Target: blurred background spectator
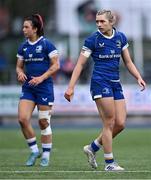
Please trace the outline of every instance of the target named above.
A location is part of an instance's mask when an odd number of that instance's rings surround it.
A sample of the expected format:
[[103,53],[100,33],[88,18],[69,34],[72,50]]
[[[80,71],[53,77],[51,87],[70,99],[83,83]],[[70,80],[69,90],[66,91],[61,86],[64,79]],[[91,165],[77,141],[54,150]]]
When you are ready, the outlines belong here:
[[97,9],[95,6],[95,4],[93,0],[89,0],[79,5],[77,9],[78,13],[79,23],[80,32],[83,33],[92,33],[94,30],[96,26],[95,23],[95,21]]
[[8,63],[6,58],[1,49],[0,54],[0,82],[4,84],[7,84],[6,79],[6,78],[8,74],[6,74],[6,69],[8,69]]
[[7,8],[2,6],[0,8],[0,39],[1,39],[7,36],[9,32],[10,28],[9,26],[10,20],[10,16]]
[[61,66],[61,71],[63,75],[64,75],[66,80],[67,80],[66,83],[68,83],[72,74],[74,68],[74,64],[72,59],[69,57],[65,57],[67,58],[63,58],[60,60]]

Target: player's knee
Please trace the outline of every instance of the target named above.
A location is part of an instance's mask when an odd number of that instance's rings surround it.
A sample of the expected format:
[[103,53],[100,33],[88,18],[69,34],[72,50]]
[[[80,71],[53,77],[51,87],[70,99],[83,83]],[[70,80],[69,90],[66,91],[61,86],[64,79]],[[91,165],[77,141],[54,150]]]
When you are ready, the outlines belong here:
[[114,123],[112,122],[108,122],[104,124],[104,128],[108,130],[113,131]]
[[30,121],[26,118],[28,117],[25,117],[19,116],[18,121],[21,127],[26,128],[28,126],[29,122]]
[[39,125],[41,130],[41,134],[44,135],[48,135],[52,134],[52,132],[50,122],[51,115],[49,110],[45,111],[39,111]]
[[113,131],[114,123],[115,122],[111,122],[109,123],[108,124],[108,128],[112,131]]
[[45,129],[49,124],[47,120],[45,119],[40,119],[39,122],[40,129]]
[[125,123],[124,122],[120,122],[115,124],[116,128],[120,131],[124,130],[125,126]]
[[115,120],[115,115],[113,114],[108,114],[106,115],[105,116],[106,122],[111,123],[109,124],[114,124]]
[[43,119],[44,120],[39,120],[39,123],[41,131],[41,135],[48,135],[52,134],[51,126],[49,122],[48,124],[48,121]]
[[105,122],[105,126],[111,130],[113,130],[115,120],[114,116],[108,116],[107,118],[106,116]]

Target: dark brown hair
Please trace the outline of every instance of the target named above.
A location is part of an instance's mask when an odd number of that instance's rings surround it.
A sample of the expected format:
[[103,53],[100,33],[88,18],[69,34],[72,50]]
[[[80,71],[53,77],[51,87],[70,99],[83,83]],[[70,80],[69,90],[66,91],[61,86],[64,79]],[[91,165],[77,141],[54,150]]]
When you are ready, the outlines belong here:
[[37,34],[39,37],[43,35],[44,35],[43,19],[42,19],[41,15],[37,14],[34,14],[30,16],[26,18],[25,17],[25,21],[31,21],[32,23],[33,28],[37,28]]

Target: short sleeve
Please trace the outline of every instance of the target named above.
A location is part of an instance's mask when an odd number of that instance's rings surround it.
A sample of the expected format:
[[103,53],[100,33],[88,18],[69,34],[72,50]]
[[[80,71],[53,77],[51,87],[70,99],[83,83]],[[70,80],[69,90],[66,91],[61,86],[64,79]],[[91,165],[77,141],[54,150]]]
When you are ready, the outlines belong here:
[[127,39],[127,37],[122,33],[121,32],[122,44],[122,50],[126,49],[129,45]]
[[19,46],[16,57],[20,60],[23,60],[24,59],[23,54],[23,49],[24,51],[23,46],[23,44]]
[[87,38],[84,42],[84,44],[82,48],[82,52],[84,56],[89,57],[93,51],[94,49],[94,43],[92,39],[91,38]]
[[46,44],[48,55],[51,59],[53,57],[57,55],[58,55],[58,50],[56,48],[50,41],[46,40],[45,42]]

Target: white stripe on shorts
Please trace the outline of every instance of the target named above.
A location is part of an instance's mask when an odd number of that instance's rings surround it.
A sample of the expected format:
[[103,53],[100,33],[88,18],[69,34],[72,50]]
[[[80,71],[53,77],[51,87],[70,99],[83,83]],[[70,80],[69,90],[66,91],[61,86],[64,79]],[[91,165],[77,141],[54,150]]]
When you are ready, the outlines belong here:
[[102,98],[102,95],[96,95],[95,94],[94,99],[101,98]]

